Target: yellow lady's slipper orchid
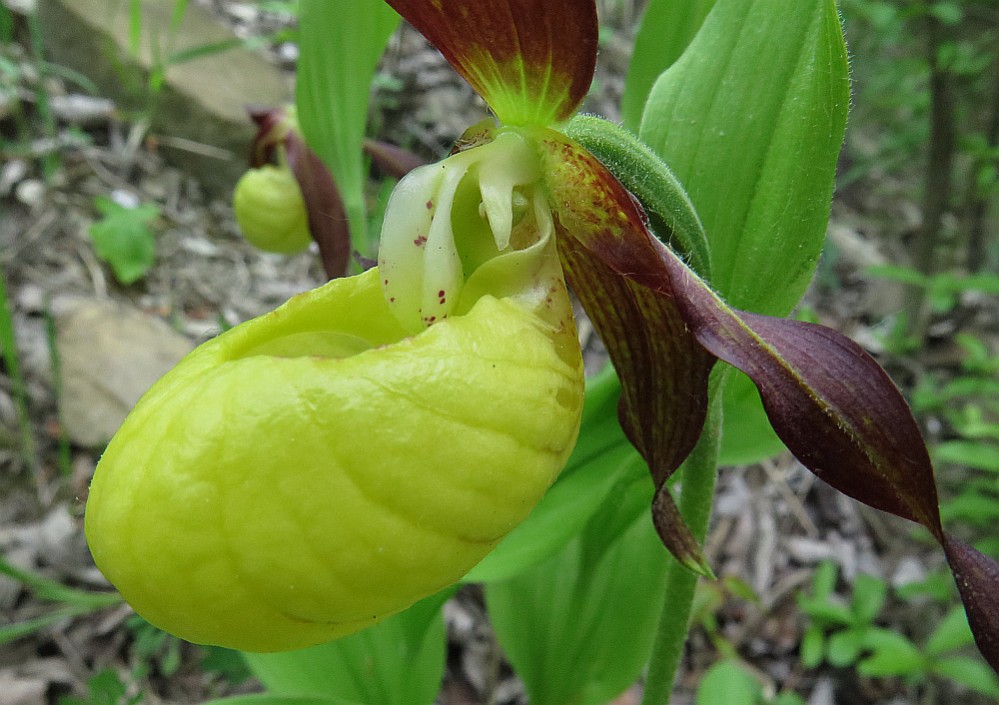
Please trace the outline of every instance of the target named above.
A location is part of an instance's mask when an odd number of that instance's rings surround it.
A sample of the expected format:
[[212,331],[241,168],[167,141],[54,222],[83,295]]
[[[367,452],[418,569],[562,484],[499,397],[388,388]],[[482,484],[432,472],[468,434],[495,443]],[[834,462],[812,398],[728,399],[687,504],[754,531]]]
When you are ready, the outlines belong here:
[[635,144],[606,127],[591,132],[565,125],[584,98],[595,64],[597,30],[594,0],[387,0],[429,38],[493,108],[501,126],[479,126],[467,132],[454,156],[413,171],[398,184],[385,215],[378,269],[312,291],[201,346],[148,392],[116,435],[98,466],[87,507],[86,530],[96,563],[138,612],[156,625],[190,640],[258,651],[296,648],[355,632],[459,579],[529,512],[561,469],[576,439],[582,404],[582,364],[564,280],[570,281],[604,341],[621,380],[620,418],[626,434],[648,463],[656,489],[652,516],[664,544],[686,565],[707,572],[696,542],[677,511],[665,482],[695,445],[706,415],[709,370],[720,359],[742,370],[756,383],[776,432],[801,461],[832,485],[870,505],[923,524],[946,551],[980,649],[999,668],[999,564],[942,531],[929,457],[904,400],[875,361],[858,346],[829,328],[732,309],[684,259],[706,263],[693,248],[679,254],[651,231],[643,207],[616,175],[641,194],[650,175],[666,184],[658,235],[684,245],[681,230],[702,227],[686,195]]
[[[529,513],[562,468],[575,442],[584,394],[581,356],[546,205],[532,193],[531,159],[502,157],[508,139],[498,139],[488,164],[477,164],[476,155],[456,155],[437,180],[434,166],[412,173],[392,199],[385,222],[383,268],[330,283],[201,346],[146,394],[110,444],[99,465],[88,502],[86,530],[95,561],[136,610],[154,624],[192,641],[262,651],[296,648],[338,637],[369,625],[458,580]],[[406,240],[427,262],[398,253],[395,245]]]

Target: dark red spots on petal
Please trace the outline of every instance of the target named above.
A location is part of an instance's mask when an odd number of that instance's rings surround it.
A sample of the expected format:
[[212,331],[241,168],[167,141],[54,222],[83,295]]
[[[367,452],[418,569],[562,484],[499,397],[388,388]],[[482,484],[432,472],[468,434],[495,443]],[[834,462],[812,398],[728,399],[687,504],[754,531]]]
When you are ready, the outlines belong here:
[[427,241],[427,237],[425,235],[421,235],[414,239],[413,242],[415,246],[420,247],[424,245]]

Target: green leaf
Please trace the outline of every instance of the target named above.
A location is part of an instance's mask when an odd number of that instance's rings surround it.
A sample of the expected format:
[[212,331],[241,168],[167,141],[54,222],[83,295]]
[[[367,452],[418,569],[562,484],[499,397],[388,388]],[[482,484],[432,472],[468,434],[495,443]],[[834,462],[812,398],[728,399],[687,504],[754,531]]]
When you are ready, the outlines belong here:
[[32,634],[64,620],[90,612],[95,610],[77,607],[56,610],[42,615],[19,622],[0,626],[0,646]]
[[358,702],[335,697],[299,696],[287,696],[262,694],[236,696],[211,700],[201,705],[365,705]]
[[755,705],[761,700],[763,688],[760,682],[736,662],[726,660],[713,664],[703,676],[696,693],[695,705]]
[[334,176],[347,211],[354,248],[368,255],[364,195],[365,174],[362,147],[366,127],[371,83],[379,60],[400,19],[385,3],[368,0],[302,0],[299,21],[300,54],[296,90],[297,116],[308,145],[320,158]]
[[825,649],[825,643],[824,632],[821,626],[813,623],[805,630],[800,647],[800,658],[802,665],[807,669],[813,669],[819,666],[823,660]]
[[826,653],[828,662],[832,665],[838,667],[845,667],[853,664],[857,659],[860,653],[862,639],[865,631],[851,628],[832,634],[827,641]]
[[429,705],[435,698],[443,676],[446,639],[440,608],[452,591],[444,591],[419,602],[403,612],[364,630],[330,643],[295,651],[268,654],[246,653],[245,657],[251,669],[269,691],[282,696],[334,698],[359,705]]
[[836,163],[843,137],[850,96],[847,56],[834,0],[719,0],[687,50],[654,84],[639,135],[668,163],[691,197],[708,235],[712,256],[712,285],[735,307],[771,314],[786,314],[797,302],[811,278],[824,237]]
[[148,224],[159,216],[160,211],[155,205],[147,204],[132,208],[123,207],[106,198],[100,197],[95,200],[95,206],[103,215],[102,219],[91,224],[88,230],[99,258],[110,265],[116,278],[123,284],[131,284],[144,276],[155,262],[155,238]]
[[581,533],[555,556],[507,581],[487,584],[486,599],[498,640],[526,686],[533,705],[604,705],[634,682],[647,659],[660,609],[667,565],[666,556],[646,513],[653,489],[647,475],[642,474],[630,488],[615,493]]
[[990,697],[999,699],[999,680],[993,670],[979,658],[956,656],[936,661],[931,667],[931,672],[939,676],[945,677],[970,689]]
[[673,0],[651,0],[644,13],[634,43],[621,104],[621,110],[624,127],[637,132],[650,90],[660,74],[676,61],[696,34],[716,0],[687,0],[680,2]]
[[923,672],[927,669],[926,660],[915,645],[901,634],[887,629],[871,629],[864,634],[862,646],[865,650],[872,650],[874,654],[860,661],[856,668],[861,675],[872,677],[906,676]]
[[801,598],[799,602],[799,609],[812,619],[834,625],[849,625],[853,623],[854,617],[850,610],[844,605],[833,602],[822,601],[811,598]]
[[935,656],[973,644],[974,640],[964,609],[961,605],[957,605],[939,622],[927,640],[924,649],[927,654]]
[[820,600],[824,600],[831,596],[835,591],[836,582],[838,577],[838,569],[836,563],[830,560],[824,560],[819,564],[813,577],[812,591],[815,598]]
[[851,601],[851,609],[859,623],[871,623],[881,610],[884,604],[887,594],[887,585],[885,581],[871,575],[861,573],[856,576],[853,587],[853,593]]
[[785,446],[773,430],[760,401],[759,393],[752,381],[743,373],[730,374],[723,391],[723,425],[719,463],[721,466],[749,465],[777,455],[785,450]]
[[943,570],[929,574],[924,580],[904,584],[895,588],[895,593],[900,599],[908,601],[924,596],[939,602],[948,602],[952,599],[954,592],[953,578]]
[[[127,690],[126,686],[120,679],[115,671],[109,668],[96,673],[87,680],[88,695],[86,699],[63,697],[59,698],[59,705],[119,705]],[[138,699],[132,699],[127,702],[136,702]]]
[[999,473],[999,447],[992,443],[961,440],[954,440],[937,444],[934,449],[934,457],[937,463],[951,463],[976,469]]

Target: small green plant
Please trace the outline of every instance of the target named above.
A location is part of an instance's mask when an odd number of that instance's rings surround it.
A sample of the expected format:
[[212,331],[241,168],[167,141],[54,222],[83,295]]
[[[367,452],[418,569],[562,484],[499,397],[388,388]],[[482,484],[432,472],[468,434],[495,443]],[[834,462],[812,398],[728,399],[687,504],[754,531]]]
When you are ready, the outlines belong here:
[[[948,492],[941,503],[941,515],[949,520],[965,522],[976,535],[986,531],[999,519],[999,377],[999,355],[994,354],[982,340],[968,333],[959,333],[953,337],[962,354],[957,370],[935,371],[920,377],[912,394],[913,409],[921,416],[935,419],[942,428],[942,439],[932,446],[933,457],[946,472],[941,476]],[[978,547],[992,555],[999,555],[999,543],[990,538],[978,541]]]
[[87,684],[88,693],[85,697],[65,696],[59,697],[58,705],[138,705],[143,699],[143,694],[139,693],[131,696],[127,696],[127,686],[121,680],[116,672],[110,669],[106,669],[97,673],[88,679]]
[[174,675],[181,665],[181,640],[157,628],[138,615],[132,615],[126,624],[133,634],[133,641],[130,648],[132,664],[132,675],[136,680],[147,678],[154,670],[160,674],[167,677]]
[[87,229],[98,257],[110,265],[117,280],[126,285],[133,283],[143,277],[154,264],[156,253],[155,236],[150,224],[160,216],[160,210],[155,204],[140,204],[133,207],[120,205],[108,197],[100,196],[95,199],[94,205],[102,217]]
[[694,705],[804,705],[805,700],[795,692],[783,692],[771,697],[767,697],[764,685],[757,676],[736,660],[724,659],[714,664],[707,670],[698,686]]
[[[239,48],[258,49],[269,44],[294,38],[297,34],[295,29],[284,29],[270,35],[245,38],[238,37],[181,48],[176,47],[182,35],[184,22],[190,4],[189,0],[174,0],[166,26],[158,28],[145,21],[143,3],[139,0],[128,0],[129,39],[128,44],[130,52],[134,55],[140,54],[144,36],[151,53],[151,66],[142,86],[132,86],[142,92],[144,100],[143,117],[146,124],[151,120],[166,83],[168,70],[174,66]],[[261,3],[261,10],[285,14],[297,14],[297,2],[290,0]],[[122,70],[122,78],[134,82],[134,78]]]
[[875,629],[874,622],[883,608],[888,588],[884,581],[866,574],[859,574],[856,579],[853,592],[849,603],[844,604],[835,591],[838,572],[834,563],[827,561],[820,564],[813,579],[812,594],[799,597],[798,603],[800,610],[812,620],[805,632],[801,647],[801,661],[806,668],[815,668],[824,661],[839,667],[856,664],[868,634]]
[[[814,577],[811,594],[799,597],[799,608],[810,620],[801,644],[801,662],[807,668],[816,668],[824,662],[836,667],[855,667],[860,675],[867,677],[899,677],[913,683],[921,683],[932,677],[948,679],[976,692],[999,698],[999,679],[980,659],[959,653],[974,642],[963,607],[955,604],[936,625],[920,646],[896,630],[877,625],[890,592],[884,580],[865,574],[857,574],[849,600],[844,600],[835,590],[837,571],[835,564],[827,561],[819,565]],[[949,588],[945,598],[953,600]]]

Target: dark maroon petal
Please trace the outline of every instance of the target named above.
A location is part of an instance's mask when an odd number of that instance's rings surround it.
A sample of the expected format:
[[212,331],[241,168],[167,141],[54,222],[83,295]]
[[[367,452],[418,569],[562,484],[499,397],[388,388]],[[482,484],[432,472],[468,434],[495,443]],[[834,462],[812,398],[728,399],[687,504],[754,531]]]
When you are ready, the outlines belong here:
[[[976,642],[989,664],[999,673],[999,564],[942,531],[931,462],[916,423],[900,392],[876,362],[857,344],[833,330],[818,325],[742,312],[730,308],[675,254],[652,235],[600,170],[570,149],[549,147],[548,151],[569,159],[572,170],[592,173],[560,176],[560,182],[582,184],[593,197],[587,201],[567,187],[552,188],[559,224],[560,247],[569,277],[602,334],[615,362],[614,346],[624,346],[628,383],[622,374],[622,387],[637,385],[634,404],[638,413],[652,413],[640,396],[642,385],[662,384],[655,376],[666,373],[661,365],[654,374],[630,361],[640,337],[622,329],[634,314],[612,312],[619,306],[653,316],[652,327],[662,327],[661,317],[673,306],[686,326],[670,325],[665,333],[685,341],[667,346],[674,352],[673,364],[697,356],[684,348],[694,338],[707,353],[740,369],[756,383],[773,428],[798,459],[829,484],[864,503],[922,524],[943,546],[963,600]],[[679,462],[670,452],[659,449],[643,450],[643,444],[663,444],[664,437],[648,431],[642,419],[637,422],[621,412],[629,437],[646,457]],[[676,510],[668,496],[657,495],[657,508],[671,532],[678,520],[668,518]],[[621,279],[640,284],[646,293],[634,293]],[[672,551],[676,540],[667,534],[663,540]],[[645,297],[661,299],[669,303],[647,303]],[[660,393],[676,394],[678,389],[666,387]],[[589,278],[577,276],[580,271],[594,272]],[[581,292],[584,287],[593,287],[596,293]],[[683,455],[691,448],[680,444]],[[608,281],[593,282],[598,275]],[[706,376],[698,382],[706,387]]]
[[365,139],[363,143],[364,151],[371,157],[372,161],[384,175],[397,179],[401,178],[414,169],[425,164],[425,160],[409,151],[395,145],[371,139]]
[[450,63],[486,101],[502,121],[509,124],[547,125],[566,120],[574,113],[587,93],[594,71],[598,38],[598,27],[594,0],[386,0],[389,4],[436,46]]
[[621,381],[619,419],[625,434],[647,462],[656,488],[652,509],[653,522],[662,542],[681,563],[705,575],[710,572],[698,543],[684,522],[665,483],[695,445],[705,421],[707,405],[707,377],[713,361],[684,331],[684,325],[671,301],[611,271],[585,251],[573,237],[559,234],[559,251],[567,281],[579,298],[605,345]]
[[306,207],[310,232],[318,246],[322,263],[327,276],[331,279],[346,275],[350,252],[350,230],[344,204],[331,174],[316,154],[309,148],[295,131],[289,131],[285,140],[286,160],[300,187]]
[[258,130],[251,145],[250,166],[256,168],[275,162],[275,152],[278,146],[283,143],[288,131],[286,120],[287,112],[284,108],[268,108],[248,107],[247,111],[251,119],[257,126]]
[[[555,215],[560,256],[567,280],[576,293],[605,344],[621,381],[620,422],[627,436],[649,465],[656,491],[652,517],[663,543],[683,563],[700,572],[708,571],[699,547],[676,508],[665,483],[696,444],[704,424],[707,408],[708,375],[715,360],[690,336],[674,300],[642,284],[645,280],[636,263],[650,260],[654,267],[659,255],[642,240],[625,236],[636,229],[644,231],[643,213],[626,190],[592,154],[558,134],[547,131],[541,136],[551,206]],[[614,266],[618,252],[629,252],[634,265],[624,277]],[[602,247],[604,256],[595,257],[589,248]]]
[[945,534],[943,543],[947,557],[955,578],[977,646],[993,670],[999,672],[999,603],[999,564],[994,560],[982,554],[949,534]]
[[916,422],[900,392],[880,366],[853,341],[828,328],[804,322],[768,317],[729,309],[671,253],[667,262],[681,309],[697,340],[716,356],[746,373],[757,384],[773,429],[801,462],[834,488],[869,505],[922,524],[940,541],[942,537],[932,466]]

